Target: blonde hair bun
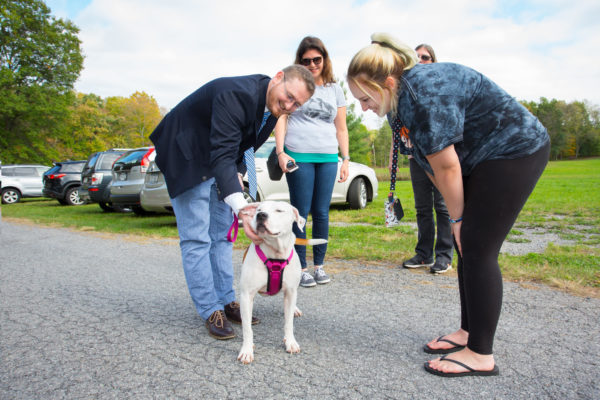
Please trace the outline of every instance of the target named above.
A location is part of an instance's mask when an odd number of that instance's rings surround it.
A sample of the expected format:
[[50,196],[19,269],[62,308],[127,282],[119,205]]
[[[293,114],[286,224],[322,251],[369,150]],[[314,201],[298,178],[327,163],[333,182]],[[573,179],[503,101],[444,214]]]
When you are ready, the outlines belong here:
[[404,70],[408,70],[415,66],[418,62],[415,51],[409,46],[387,33],[383,33],[373,33],[371,36],[371,40],[373,44],[377,44],[382,46],[387,47],[397,52],[402,59],[404,63]]

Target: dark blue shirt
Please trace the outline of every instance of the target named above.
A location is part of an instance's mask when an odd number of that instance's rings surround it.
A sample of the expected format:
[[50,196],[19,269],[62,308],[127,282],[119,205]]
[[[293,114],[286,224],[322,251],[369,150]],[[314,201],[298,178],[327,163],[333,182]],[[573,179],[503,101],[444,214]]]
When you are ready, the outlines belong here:
[[424,64],[419,64],[404,73],[401,80],[397,114],[396,118],[388,117],[391,126],[398,118],[401,126],[406,126],[410,140],[404,140],[400,150],[404,154],[412,154],[420,166],[429,172],[433,172],[425,156],[438,152],[453,144],[459,158],[463,175],[469,175],[475,166],[487,160],[520,158],[534,153],[549,141],[548,133],[541,123],[522,105],[492,81],[477,71],[461,65],[449,63]]

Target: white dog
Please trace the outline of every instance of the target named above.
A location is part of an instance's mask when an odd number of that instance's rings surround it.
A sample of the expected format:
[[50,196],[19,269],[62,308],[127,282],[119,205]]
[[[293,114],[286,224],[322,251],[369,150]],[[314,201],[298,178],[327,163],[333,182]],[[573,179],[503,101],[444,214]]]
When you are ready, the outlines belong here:
[[[284,294],[284,341],[287,353],[300,353],[300,347],[294,336],[293,327],[294,316],[302,316],[301,311],[296,307],[297,293],[301,276],[301,268],[298,256],[294,250],[295,236],[292,231],[293,222],[297,223],[298,227],[302,230],[306,222],[304,218],[300,216],[296,208],[285,202],[266,201],[259,203],[252,221],[251,226],[264,241],[257,247],[251,244],[242,265],[240,278],[239,297],[243,334],[243,344],[237,359],[246,365],[254,361],[254,346],[251,320],[254,298],[256,294],[273,295],[281,289]],[[328,242],[322,239],[309,240],[306,244],[319,244]]]

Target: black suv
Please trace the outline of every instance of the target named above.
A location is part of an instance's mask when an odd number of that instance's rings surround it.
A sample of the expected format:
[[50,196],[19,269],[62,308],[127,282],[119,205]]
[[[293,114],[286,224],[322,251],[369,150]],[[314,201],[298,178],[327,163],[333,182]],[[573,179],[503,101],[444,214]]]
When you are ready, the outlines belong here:
[[44,185],[43,192],[44,196],[54,198],[58,200],[61,205],[80,205],[85,204],[85,201],[81,200],[79,196],[79,189],[81,185],[81,174],[83,167],[86,163],[85,159],[78,161],[68,161],[55,163],[53,167],[44,173],[43,179]]
[[110,149],[105,151],[93,153],[89,158],[83,169],[81,176],[81,187],[79,191],[79,196],[83,201],[98,203],[101,208],[105,211],[123,211],[123,208],[117,205],[113,205],[110,199],[110,184],[112,180],[112,166],[117,159],[129,149]]

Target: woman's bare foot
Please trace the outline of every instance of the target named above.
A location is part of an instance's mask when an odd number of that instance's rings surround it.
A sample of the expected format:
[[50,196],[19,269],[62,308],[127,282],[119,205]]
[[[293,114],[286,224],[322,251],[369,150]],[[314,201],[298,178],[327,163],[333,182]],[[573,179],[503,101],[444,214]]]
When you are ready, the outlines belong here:
[[[495,363],[493,355],[483,355],[474,352],[468,348],[464,348],[464,349],[445,356],[447,359],[451,359],[464,364],[476,371],[490,371],[494,369]],[[451,374],[468,372],[467,369],[453,362],[437,358],[428,362],[429,367],[441,372]]]
[[[448,335],[442,336],[443,339],[453,342],[461,346],[466,346],[468,339],[468,332],[462,329],[455,332]],[[444,350],[451,349],[455,347],[454,345],[446,341],[442,340],[438,340],[440,338],[435,338],[426,345],[432,350]]]

